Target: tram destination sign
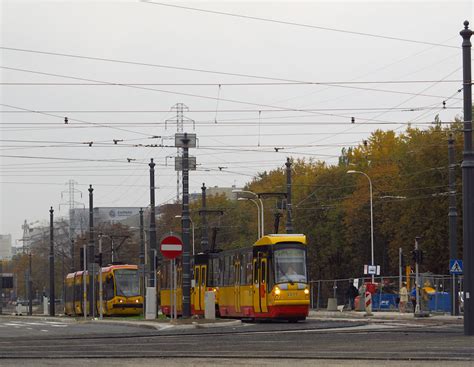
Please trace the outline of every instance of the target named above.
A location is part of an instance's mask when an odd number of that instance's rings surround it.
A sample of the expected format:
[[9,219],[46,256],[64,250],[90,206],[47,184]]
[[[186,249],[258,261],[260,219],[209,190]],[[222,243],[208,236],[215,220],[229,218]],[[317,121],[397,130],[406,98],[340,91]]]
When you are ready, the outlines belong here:
[[163,256],[168,259],[173,259],[181,255],[183,251],[183,244],[181,238],[176,235],[169,235],[164,237],[161,241],[160,248],[160,250]]

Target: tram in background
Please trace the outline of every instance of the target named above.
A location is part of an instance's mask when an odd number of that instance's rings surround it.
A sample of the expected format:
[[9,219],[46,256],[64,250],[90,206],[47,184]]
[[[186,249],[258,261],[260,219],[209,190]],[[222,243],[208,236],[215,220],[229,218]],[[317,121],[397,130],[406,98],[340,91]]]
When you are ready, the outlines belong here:
[[[143,297],[140,293],[140,282],[138,268],[136,265],[110,265],[101,269],[101,273],[103,288],[103,295],[102,310],[104,316],[125,315],[140,315],[143,311]],[[65,301],[65,314],[71,316],[77,316],[84,315],[84,274],[87,290],[89,287],[89,279],[88,272],[78,271],[67,275],[65,282],[66,294]],[[96,304],[95,311],[98,316],[99,312],[99,273],[95,278],[95,294]],[[87,300],[86,306],[89,310],[89,303]]]
[[[276,234],[263,236],[251,247],[212,253],[195,255],[192,264],[193,273],[191,295],[191,309],[193,314],[200,315],[204,314],[204,295],[206,291],[216,291],[216,313],[222,317],[236,318],[256,320],[261,319],[282,319],[294,322],[305,319],[308,315],[310,300],[306,260],[307,246],[306,237],[301,234]],[[160,272],[160,295],[162,312],[166,315],[170,315],[170,304],[171,292],[169,288],[169,262],[164,262]],[[181,265],[178,261],[178,272],[177,303],[178,315],[182,313],[182,288]]]

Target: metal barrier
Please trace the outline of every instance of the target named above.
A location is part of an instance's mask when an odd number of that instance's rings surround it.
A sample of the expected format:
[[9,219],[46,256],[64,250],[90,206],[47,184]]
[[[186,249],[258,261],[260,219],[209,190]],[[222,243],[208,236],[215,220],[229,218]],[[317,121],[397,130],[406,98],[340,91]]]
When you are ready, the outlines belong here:
[[[354,279],[358,279],[358,289],[362,284],[371,282],[371,277],[364,277],[362,278],[352,278],[325,280],[316,280],[310,281],[310,292],[311,298],[310,307],[313,309],[327,309],[327,298],[337,298],[337,305],[348,305],[349,301],[347,293],[350,284]],[[422,273],[420,276],[420,285],[424,287],[430,287],[434,289],[434,293],[429,294],[429,306],[431,312],[443,312],[447,313],[451,311],[453,299],[452,289],[453,287],[453,278],[449,275],[437,275],[429,273]],[[399,300],[399,292],[400,276],[379,276],[374,278],[377,286],[372,299],[374,311],[383,311],[398,310]],[[415,274],[409,277],[403,276],[401,282],[406,282],[409,295],[407,307],[407,312],[413,310],[410,294],[415,284]],[[460,312],[463,313],[463,277],[459,275],[456,279],[459,285],[459,298]]]

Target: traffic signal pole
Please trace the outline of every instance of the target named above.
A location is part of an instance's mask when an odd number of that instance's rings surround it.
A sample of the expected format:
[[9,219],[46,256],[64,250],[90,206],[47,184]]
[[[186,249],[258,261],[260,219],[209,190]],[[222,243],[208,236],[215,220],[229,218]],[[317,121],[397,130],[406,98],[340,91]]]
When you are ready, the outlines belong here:
[[415,289],[416,297],[415,316],[420,314],[420,293],[419,272],[419,255],[418,243],[419,237],[416,237],[415,240],[415,269]]
[[464,28],[460,33],[463,39],[462,45],[463,65],[463,84],[464,134],[464,146],[462,168],[463,200],[463,252],[464,274],[464,335],[474,335],[474,155],[472,137],[472,91],[471,60],[471,49],[472,45],[470,41],[473,31],[469,29],[469,23],[466,19],[464,23]]
[[55,273],[54,266],[54,230],[53,219],[54,219],[53,215],[54,211],[52,206],[49,211],[50,213],[50,251],[49,255],[50,285],[49,294],[50,298],[49,313],[50,316],[55,316],[55,281],[54,277]]

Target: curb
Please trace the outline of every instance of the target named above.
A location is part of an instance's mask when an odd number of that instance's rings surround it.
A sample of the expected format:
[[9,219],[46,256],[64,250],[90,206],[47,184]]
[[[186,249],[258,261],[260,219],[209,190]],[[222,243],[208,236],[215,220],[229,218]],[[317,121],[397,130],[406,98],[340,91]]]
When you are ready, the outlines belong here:
[[[109,320],[98,320],[100,319],[90,320],[90,319],[82,323],[102,323],[125,326],[130,326],[139,327],[143,328],[156,330],[160,331],[172,328],[181,330],[206,328],[223,327],[234,326],[241,325],[241,320],[233,320],[226,322],[218,322],[206,323],[200,324],[196,322],[192,322],[192,324],[175,324],[170,322],[166,322],[161,323],[152,321],[143,321]],[[78,320],[79,322],[82,320]]]

